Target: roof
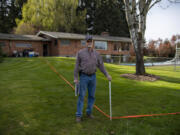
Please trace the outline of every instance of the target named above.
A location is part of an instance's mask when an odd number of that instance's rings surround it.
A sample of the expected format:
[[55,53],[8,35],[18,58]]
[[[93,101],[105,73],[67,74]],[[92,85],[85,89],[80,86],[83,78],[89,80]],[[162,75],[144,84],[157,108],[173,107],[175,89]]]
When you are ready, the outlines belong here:
[[[77,39],[81,40],[85,39],[86,35],[82,34],[69,33],[59,32],[53,32],[43,31],[39,31],[36,36],[45,35],[46,35],[53,38],[60,39]],[[131,39],[126,37],[119,37],[111,36],[107,36],[93,35],[93,40],[108,41],[116,41],[127,42],[131,42]]]
[[48,41],[50,40],[40,37],[39,37],[35,35],[24,35],[10,34],[0,33],[0,39],[7,40],[19,40],[34,41]]

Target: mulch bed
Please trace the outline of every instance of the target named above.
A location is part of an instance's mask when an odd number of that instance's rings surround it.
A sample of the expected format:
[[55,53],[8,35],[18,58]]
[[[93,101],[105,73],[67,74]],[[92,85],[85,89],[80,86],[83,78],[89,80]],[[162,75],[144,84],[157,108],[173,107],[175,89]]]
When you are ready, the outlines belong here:
[[143,75],[129,74],[122,74],[121,77],[122,77],[134,80],[143,81],[148,81],[152,82],[161,79],[159,78],[161,77],[150,74]]

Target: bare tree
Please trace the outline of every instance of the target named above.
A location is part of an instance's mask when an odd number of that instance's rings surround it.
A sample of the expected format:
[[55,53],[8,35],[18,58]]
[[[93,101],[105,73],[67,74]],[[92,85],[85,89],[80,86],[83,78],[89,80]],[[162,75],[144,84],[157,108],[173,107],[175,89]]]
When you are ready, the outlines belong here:
[[[143,54],[143,49],[145,42],[145,38],[146,22],[147,15],[149,10],[155,5],[160,2],[162,1],[160,0],[123,0],[125,5],[125,12],[130,34],[134,48],[136,55],[136,74],[139,75],[144,75],[146,74],[144,65]],[[180,3],[180,0],[168,0],[170,4],[171,3]]]
[[146,22],[147,14],[150,9],[156,4],[162,0],[124,0],[125,8],[125,12],[130,34],[134,48],[136,55],[136,74],[139,75],[144,75],[146,74],[145,69],[143,57],[143,49],[145,42],[145,38]]

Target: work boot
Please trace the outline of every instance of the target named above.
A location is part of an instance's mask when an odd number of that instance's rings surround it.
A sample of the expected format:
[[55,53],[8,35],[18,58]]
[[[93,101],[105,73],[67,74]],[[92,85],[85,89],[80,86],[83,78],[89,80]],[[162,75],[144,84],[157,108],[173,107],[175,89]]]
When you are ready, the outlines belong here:
[[77,123],[81,122],[81,117],[76,117],[76,121]]
[[96,118],[91,114],[87,114],[87,117],[91,119],[92,119]]

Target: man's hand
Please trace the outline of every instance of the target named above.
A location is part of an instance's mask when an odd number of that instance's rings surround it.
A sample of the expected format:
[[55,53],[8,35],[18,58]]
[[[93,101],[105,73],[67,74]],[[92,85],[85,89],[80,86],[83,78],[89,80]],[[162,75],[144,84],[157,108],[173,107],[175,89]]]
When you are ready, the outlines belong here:
[[110,82],[112,79],[113,78],[109,75],[108,74],[107,78]]
[[77,84],[80,82],[78,80],[74,80],[74,83]]

